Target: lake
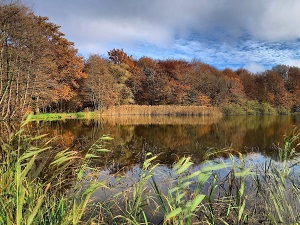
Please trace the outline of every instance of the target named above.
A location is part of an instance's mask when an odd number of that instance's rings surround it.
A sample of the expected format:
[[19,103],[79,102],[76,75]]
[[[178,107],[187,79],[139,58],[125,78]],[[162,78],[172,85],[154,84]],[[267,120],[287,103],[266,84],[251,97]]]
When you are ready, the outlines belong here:
[[[108,153],[105,153],[103,159],[93,162],[100,166],[109,166],[112,171],[117,171],[124,167],[129,168],[141,162],[145,159],[145,153],[150,152],[154,154],[159,154],[159,161],[164,164],[170,165],[179,158],[183,156],[191,156],[193,162],[200,164],[203,160],[206,154],[212,148],[222,149],[230,147],[243,153],[256,153],[263,157],[274,157],[274,153],[272,145],[282,143],[284,136],[290,134],[293,130],[295,126],[300,128],[300,116],[247,116],[225,117],[124,117],[109,117],[98,120],[67,120],[53,121],[49,122],[45,121],[33,122],[26,127],[31,134],[49,134],[50,137],[58,137],[53,143],[63,148],[75,148],[83,151],[88,148],[103,135],[108,135],[114,139],[108,143],[104,143],[104,147],[112,151]],[[6,135],[14,129],[13,124],[7,124],[1,123],[1,134]]]

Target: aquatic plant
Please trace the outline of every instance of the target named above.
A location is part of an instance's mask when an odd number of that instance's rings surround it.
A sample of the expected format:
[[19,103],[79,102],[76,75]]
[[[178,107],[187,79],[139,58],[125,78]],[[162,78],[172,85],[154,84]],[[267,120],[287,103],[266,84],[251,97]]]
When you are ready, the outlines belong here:
[[[52,140],[47,140],[45,135],[35,137],[27,136],[22,129],[20,131],[10,135],[8,142],[1,145],[0,184],[0,224],[24,224],[28,225],[33,224],[78,224],[81,220],[93,191],[100,187],[105,187],[104,182],[98,181],[90,182],[90,185],[83,190],[82,184],[85,179],[81,176],[72,176],[69,171],[73,171],[72,174],[80,174],[84,173],[86,161],[95,156],[95,148],[91,148],[84,158],[80,157],[78,153],[67,149],[59,152],[55,152],[53,157],[49,143]],[[67,184],[72,188],[72,194],[63,187]],[[47,169],[49,173],[45,173]]]
[[103,115],[119,116],[126,115],[140,115],[155,116],[159,115],[174,116],[220,116],[223,115],[217,107],[209,106],[190,106],[168,105],[121,105],[119,106],[112,106],[107,109],[105,109],[100,113]]
[[282,145],[274,145],[273,149],[277,152],[277,156],[276,160],[270,159],[266,160],[260,165],[256,167],[256,172],[253,178],[259,198],[264,206],[265,214],[264,220],[268,221],[272,224],[297,224],[300,219],[300,204],[299,173],[299,154],[297,150],[300,146],[299,135],[296,130],[293,130],[290,135],[285,137]]

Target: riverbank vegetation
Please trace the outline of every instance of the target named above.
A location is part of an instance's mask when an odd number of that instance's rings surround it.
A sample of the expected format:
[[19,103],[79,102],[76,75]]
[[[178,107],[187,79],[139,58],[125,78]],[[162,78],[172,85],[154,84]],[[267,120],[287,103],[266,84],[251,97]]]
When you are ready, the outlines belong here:
[[187,117],[204,116],[208,116],[221,117],[222,115],[221,111],[217,107],[207,106],[170,106],[166,105],[162,106],[154,106],[146,105],[142,106],[138,105],[122,105],[120,106],[114,106],[108,107],[99,111],[93,111],[85,110],[84,112],[70,113],[50,113],[30,114],[26,117],[32,121],[38,120],[51,121],[49,120],[79,119],[93,119],[93,118],[97,119],[109,116],[116,117],[136,116],[151,117],[163,116],[176,117],[184,116]]
[[87,108],[91,111],[97,110],[101,111],[108,107],[134,104],[138,105],[207,106],[218,107],[222,113],[227,115],[246,114],[256,115],[267,114],[287,114],[300,112],[300,68],[280,65],[261,73],[254,74],[244,69],[232,70],[227,68],[221,70],[197,60],[187,61],[176,59],[155,60],[146,56],[135,59],[121,49],[114,49],[108,52],[107,57],[94,54],[85,59],[79,55],[72,42],[66,39],[59,26],[49,21],[47,17],[36,16],[28,7],[16,1],[1,1],[0,6],[1,29],[0,48],[0,115],[2,119],[21,117],[26,114],[43,112],[47,113],[52,112],[59,113],[83,111]]
[[128,115],[147,116],[184,116],[188,117],[199,116],[221,116],[222,114],[220,110],[216,107],[206,106],[185,106],[171,105],[173,106],[167,105],[160,106],[142,105],[144,106],[138,105],[125,105],[121,106],[113,106],[103,110],[100,114],[103,116],[124,116]]
[[88,112],[67,113],[47,113],[33,114],[29,114],[26,118],[27,120],[34,121],[53,121],[71,119],[92,119],[97,117],[95,112],[91,112],[87,111]]
[[154,224],[294,224],[298,224],[300,211],[299,166],[298,152],[300,147],[299,133],[295,132],[285,138],[281,145],[274,145],[273,149],[278,157],[262,160],[254,163],[253,159],[232,149],[216,150],[210,149],[207,153],[207,160],[200,165],[194,165],[191,158],[187,157],[179,158],[174,164],[169,167],[159,163],[157,156],[144,152],[144,161],[139,165],[135,165],[128,173],[121,171],[110,175],[108,171],[94,165],[92,160],[99,160],[103,154],[108,154],[103,146],[111,139],[103,136],[91,146],[87,152],[67,149],[57,149],[48,145],[51,141],[45,136],[34,137],[27,135],[24,130],[11,135],[7,142],[1,143],[1,156],[2,162],[0,166],[1,178],[0,187],[0,224],[7,224]]

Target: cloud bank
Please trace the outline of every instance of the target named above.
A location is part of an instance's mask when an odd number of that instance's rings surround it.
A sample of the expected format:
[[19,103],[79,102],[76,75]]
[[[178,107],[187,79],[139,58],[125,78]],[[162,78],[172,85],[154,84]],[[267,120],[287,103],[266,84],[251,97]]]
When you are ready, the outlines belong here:
[[130,0],[123,1],[117,0],[53,0],[49,1],[31,0],[23,1],[31,6],[36,14],[50,17],[50,21],[62,26],[61,30],[65,33],[68,39],[75,42],[76,46],[83,55],[94,53],[106,54],[107,51],[113,48],[121,48],[136,57],[146,55],[156,58],[178,58],[188,59],[197,58],[220,68],[229,67],[235,68],[242,67],[255,68],[248,65],[258,65],[263,68],[267,68],[275,64],[299,62],[300,56],[296,51],[299,46],[300,30],[297,26],[300,22],[300,1],[296,0],[253,0],[249,1],[233,0]]

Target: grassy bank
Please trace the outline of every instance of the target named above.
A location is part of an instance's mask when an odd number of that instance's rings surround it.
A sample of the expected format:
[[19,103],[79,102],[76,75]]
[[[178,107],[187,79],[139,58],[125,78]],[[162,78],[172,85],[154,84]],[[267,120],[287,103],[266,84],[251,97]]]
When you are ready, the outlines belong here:
[[98,118],[102,116],[183,116],[187,117],[196,116],[216,116],[220,117],[222,114],[217,107],[197,106],[153,106],[131,105],[122,105],[120,106],[113,106],[103,110],[99,111],[88,111],[72,113],[48,113],[32,114],[28,115],[28,119],[32,121],[37,121],[41,120],[46,121],[62,120],[71,119],[89,119]]
[[277,159],[266,159],[256,164],[244,155],[232,149],[219,150],[209,150],[207,157],[216,160],[209,160],[198,166],[194,165],[191,158],[187,157],[182,158],[167,169],[165,165],[161,165],[156,161],[157,157],[150,154],[144,153],[145,160],[142,165],[137,165],[128,173],[106,174],[99,168],[90,168],[92,160],[101,160],[101,154],[105,154],[102,144],[111,138],[104,137],[95,142],[87,152],[72,151],[68,149],[54,149],[49,146],[50,140],[46,136],[32,137],[22,131],[10,135],[9,142],[1,144],[0,187],[0,224],[154,224],[288,224],[298,224],[300,211],[300,199],[299,176],[300,171],[298,154],[299,146],[299,133],[294,132],[283,140],[282,145],[277,145],[273,148],[277,153]]
[[227,104],[223,104],[218,107],[208,106],[188,106],[166,105],[151,106],[149,105],[127,105],[113,106],[103,109],[99,111],[89,111],[73,113],[44,113],[35,115],[31,114],[30,117],[33,121],[40,120],[50,121],[53,120],[78,119],[89,119],[110,116],[108,117],[141,116],[146,117],[157,116],[190,117],[209,116],[220,117],[224,115],[226,116],[249,115],[289,115],[294,113],[288,108],[283,107],[275,108],[268,103],[260,103],[256,101],[247,101],[243,100],[236,103]]
[[48,113],[32,114],[28,115],[28,119],[29,119],[32,121],[40,121],[38,120],[49,121],[61,120],[70,119],[90,119],[95,118],[96,114],[95,112],[78,112],[74,113]]

